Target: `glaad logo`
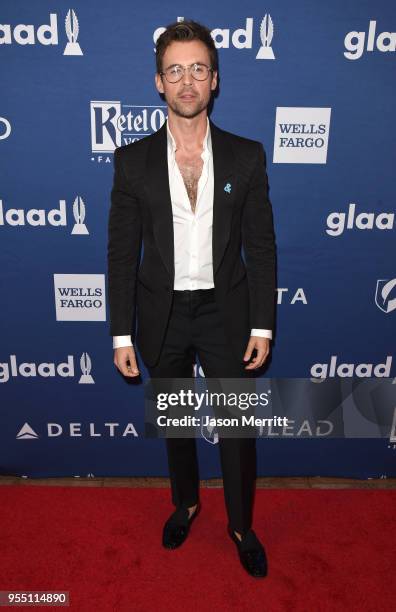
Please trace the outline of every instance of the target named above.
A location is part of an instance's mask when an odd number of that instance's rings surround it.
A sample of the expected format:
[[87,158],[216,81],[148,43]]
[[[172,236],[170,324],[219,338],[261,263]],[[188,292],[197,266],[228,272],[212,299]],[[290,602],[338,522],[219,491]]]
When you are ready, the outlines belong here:
[[394,213],[378,213],[380,214],[362,212],[355,217],[356,203],[350,203],[349,205],[347,214],[343,212],[333,212],[328,215],[327,220],[327,226],[326,233],[331,236],[339,236],[343,233],[345,228],[350,229],[371,230],[375,227],[380,230],[391,230],[394,226]]
[[11,132],[11,125],[9,121],[5,118],[4,117],[0,117],[0,140],[4,140],[4,139],[8,138]]
[[[103,427],[102,431],[98,431],[98,424],[94,423],[87,423],[71,422],[66,425],[62,425],[58,423],[47,423],[47,437],[51,438],[63,436],[76,437],[83,437],[101,438],[105,436],[110,438],[119,437],[125,437],[129,436],[138,437],[138,434],[133,423],[129,423],[122,425],[117,422],[109,422],[103,423]],[[37,439],[40,437],[27,422],[16,435],[16,439],[24,440],[31,439]]]
[[[0,44],[9,45],[15,43],[22,45],[31,45],[40,44],[46,46],[59,44],[58,37],[57,13],[50,13],[50,25],[44,24],[38,26],[36,32],[34,25],[19,24],[13,27],[9,24],[0,24]],[[83,55],[81,48],[77,40],[79,32],[79,23],[74,9],[69,9],[65,19],[65,28],[68,41],[64,50],[63,55]]]
[[[396,309],[396,297],[392,298],[390,297],[392,290],[394,290],[396,286],[396,279],[386,280],[388,279],[378,279],[377,282],[375,296],[375,302],[378,308],[383,312],[388,314]],[[395,295],[395,291],[392,293]]]
[[[92,154],[113,153],[115,148],[138,140],[157,131],[164,123],[166,119],[166,105],[161,106],[123,105],[118,101],[90,101],[91,138]],[[98,155],[97,158],[91,157],[92,161],[111,163],[111,157]]]
[[351,363],[345,363],[337,364],[338,356],[331,356],[330,364],[324,363],[317,363],[312,366],[310,372],[312,377],[316,378],[341,377],[350,377],[354,376],[359,377],[389,377],[391,372],[392,356],[387,356],[385,363],[381,363],[376,365],[368,363],[355,364]]
[[327,154],[330,123],[331,108],[287,107],[277,107],[276,112],[273,163],[312,163],[325,164],[327,160]]
[[[47,211],[44,209],[27,209],[29,210],[11,208],[4,211],[2,199],[0,201],[0,225],[19,226],[43,227],[50,225],[54,227],[67,226],[66,204],[66,200],[59,200],[59,208],[54,208]],[[73,214],[75,222],[71,232],[72,235],[90,235],[85,223],[85,205],[83,199],[78,195],[73,202]]]
[[[211,31],[211,35],[215,43],[216,48],[229,48],[232,46],[237,49],[252,49],[253,45],[253,31],[254,19],[248,16],[245,21],[245,28],[240,28],[231,33],[230,28],[215,28]],[[255,59],[275,59],[274,53],[271,44],[273,38],[274,30],[273,21],[270,14],[265,14],[260,25],[260,37],[261,45]],[[158,27],[153,34],[153,40],[155,44],[161,34],[165,31],[166,27]],[[184,17],[178,17],[177,22],[184,22]]]
[[[10,363],[0,363],[0,383],[5,383],[9,381],[10,375],[13,377],[21,376],[26,378],[30,378],[39,376],[45,378],[52,378],[59,376],[63,378],[75,376],[74,365],[74,359],[73,355],[67,355],[67,361],[56,364],[53,362],[45,362],[37,364],[32,362],[25,362],[18,364],[16,355],[12,354],[9,359]],[[92,364],[88,353],[84,352],[81,356],[80,361],[80,365],[82,374],[78,382],[80,384],[94,384],[94,380],[91,374]]]
[[105,300],[105,283],[103,274],[54,274],[54,291],[57,321],[106,321]]
[[[381,52],[396,52],[396,32],[382,32],[376,37],[376,28],[377,22],[374,20],[370,20],[367,41],[366,51],[373,52],[375,44],[377,50]],[[348,60],[356,60],[361,58],[365,49],[366,33],[361,31],[352,31],[346,34],[344,41],[345,48],[344,55]]]

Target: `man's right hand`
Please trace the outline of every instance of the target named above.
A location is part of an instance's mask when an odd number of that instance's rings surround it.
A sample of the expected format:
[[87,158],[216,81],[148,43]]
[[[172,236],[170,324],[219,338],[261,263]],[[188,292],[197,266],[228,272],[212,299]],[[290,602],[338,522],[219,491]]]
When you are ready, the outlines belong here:
[[140,373],[137,365],[136,358],[134,348],[130,346],[114,349],[114,363],[116,366],[124,376],[133,377],[137,377]]

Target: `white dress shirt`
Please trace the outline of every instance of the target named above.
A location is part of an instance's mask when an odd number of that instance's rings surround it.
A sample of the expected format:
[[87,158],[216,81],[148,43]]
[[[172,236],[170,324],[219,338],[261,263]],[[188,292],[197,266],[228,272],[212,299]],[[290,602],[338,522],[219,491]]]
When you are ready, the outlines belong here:
[[[202,172],[198,182],[196,207],[193,213],[184,181],[175,157],[176,143],[167,123],[167,150],[168,172],[173,218],[174,240],[174,265],[175,271],[174,290],[188,290],[209,289],[214,287],[212,253],[212,233],[214,180],[212,146],[209,120],[207,117],[207,128],[201,156],[203,163]],[[113,336],[113,348],[132,346],[131,335]],[[251,335],[272,338],[272,331],[264,329],[251,329]]]

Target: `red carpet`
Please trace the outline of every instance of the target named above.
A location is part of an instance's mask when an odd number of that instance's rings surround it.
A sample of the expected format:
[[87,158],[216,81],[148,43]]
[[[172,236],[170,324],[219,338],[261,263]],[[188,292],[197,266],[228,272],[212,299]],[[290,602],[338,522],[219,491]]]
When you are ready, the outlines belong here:
[[225,610],[274,612],[281,611],[356,611],[363,612],[395,609],[394,585],[396,561],[396,490],[343,490],[257,489],[254,528],[265,546],[269,562],[269,575],[263,579],[252,579],[240,565],[235,546],[227,534],[222,489],[201,489],[202,512],[193,525],[188,539],[180,549],[168,551],[161,547],[162,525],[172,510],[168,489],[151,489],[39,486],[0,486],[0,526],[0,590],[69,590],[71,609],[80,612],[125,612]]

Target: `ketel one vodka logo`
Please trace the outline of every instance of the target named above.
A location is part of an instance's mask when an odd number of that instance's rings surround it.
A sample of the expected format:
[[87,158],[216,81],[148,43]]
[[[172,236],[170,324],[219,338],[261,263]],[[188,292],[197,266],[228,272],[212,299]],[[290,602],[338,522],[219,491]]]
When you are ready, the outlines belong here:
[[[144,136],[152,134],[162,127],[166,119],[166,105],[160,106],[122,105],[120,101],[91,101],[90,106],[91,134],[91,143],[92,153],[101,154],[113,153],[115,148],[139,140]],[[110,158],[105,155],[101,155],[96,158],[90,158],[94,161],[110,163]]]
[[270,15],[266,14],[263,19],[261,23],[260,30],[260,37],[262,45],[259,50],[256,56],[256,59],[275,59],[273,51],[271,44],[273,38],[274,28],[272,19]]
[[377,306],[382,312],[386,313],[390,313],[396,309],[396,297],[391,298],[391,292],[393,291],[393,295],[396,295],[396,292],[394,290],[396,286],[396,279],[381,279],[377,281],[375,296],[375,302]]
[[79,23],[75,12],[73,9],[69,9],[65,21],[65,28],[68,42],[64,51],[63,55],[83,55],[81,48],[77,40],[79,32]]

